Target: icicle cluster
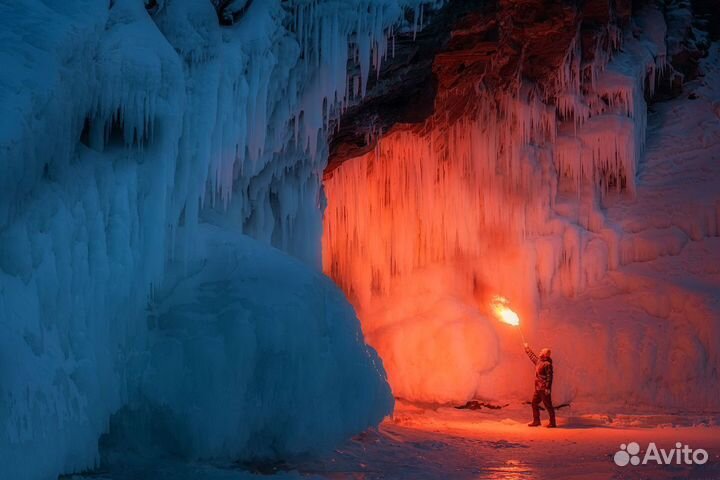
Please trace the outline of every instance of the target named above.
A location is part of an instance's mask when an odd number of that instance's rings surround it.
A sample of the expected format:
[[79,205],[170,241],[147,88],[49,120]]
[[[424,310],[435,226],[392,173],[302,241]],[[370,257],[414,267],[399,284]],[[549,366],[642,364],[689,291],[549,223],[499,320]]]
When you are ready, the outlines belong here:
[[[571,296],[597,281],[621,260],[616,233],[606,226],[597,205],[610,190],[633,196],[636,170],[644,145],[646,130],[645,94],[650,94],[659,70],[663,68],[662,35],[652,30],[637,37],[626,32],[622,52],[597,51],[592,64],[581,64],[578,38],[572,44],[555,79],[553,93],[542,96],[527,84],[510,93],[477,96],[475,113],[448,126],[435,118],[423,132],[399,130],[383,137],[374,151],[343,164],[324,182],[329,203],[325,218],[323,269],[341,285],[358,309],[367,338],[383,357],[395,395],[425,401],[460,401],[478,394],[484,396],[514,388],[492,374],[478,375],[479,363],[491,371],[499,348],[496,334],[487,334],[488,299],[497,293],[513,300],[513,308],[532,326],[542,296],[560,292]],[[462,338],[439,340],[433,334],[449,325],[466,331]],[[617,46],[620,40],[618,31],[610,30],[599,44]],[[430,371],[416,367],[423,364],[434,365]],[[646,13],[658,22],[656,9]],[[469,352],[470,360],[453,352]]]
[[553,179],[550,175],[551,151],[527,146],[532,138],[538,139],[554,128],[554,119],[542,108],[534,109],[529,105],[506,97],[507,116],[499,119],[495,116],[495,108],[489,100],[485,103],[491,107],[476,119],[463,119],[446,130],[438,129],[425,136],[403,130],[383,137],[376,149],[365,156],[346,162],[325,184],[329,205],[325,218],[325,269],[352,294],[387,293],[393,277],[406,275],[427,265],[453,260],[458,255],[481,256],[490,245],[517,241],[539,227],[546,218],[553,200],[551,187]]
[[[616,29],[610,28],[598,42],[592,63],[581,67],[579,63],[580,52],[577,43],[571,47],[558,79],[557,107],[559,116],[565,122],[559,126],[560,138],[555,146],[557,171],[579,192],[582,183],[594,183],[602,194],[612,189],[634,195],[636,169],[645,144],[646,130],[646,109],[645,96],[652,96],[659,75],[666,67],[665,38],[665,23],[661,12],[655,8],[646,8],[636,21],[643,30],[639,39],[630,32],[626,35],[622,50],[610,56],[612,50],[602,48],[603,45],[619,46],[620,38]],[[583,84],[583,76],[590,80]]]

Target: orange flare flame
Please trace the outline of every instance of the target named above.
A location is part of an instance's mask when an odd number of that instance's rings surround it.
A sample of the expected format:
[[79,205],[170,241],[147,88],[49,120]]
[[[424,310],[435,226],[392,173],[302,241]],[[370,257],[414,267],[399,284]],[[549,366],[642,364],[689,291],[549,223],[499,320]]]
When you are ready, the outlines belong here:
[[504,297],[496,295],[492,298],[491,306],[498,320],[513,326],[519,326],[520,322],[519,316],[512,310],[508,307],[509,301]]

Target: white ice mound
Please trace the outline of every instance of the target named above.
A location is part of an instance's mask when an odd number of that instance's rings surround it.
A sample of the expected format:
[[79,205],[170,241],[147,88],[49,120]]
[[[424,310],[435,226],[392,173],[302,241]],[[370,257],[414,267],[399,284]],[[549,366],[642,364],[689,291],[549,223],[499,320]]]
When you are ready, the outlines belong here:
[[130,404],[112,419],[108,445],[153,455],[164,453],[194,458],[277,458],[324,449],[377,423],[393,409],[393,400],[380,359],[372,348],[365,344],[355,312],[339,289],[325,276],[292,257],[249,238],[210,227],[200,227],[198,260],[190,262],[186,272],[173,277],[159,294],[149,317],[149,357],[139,369],[137,392]]

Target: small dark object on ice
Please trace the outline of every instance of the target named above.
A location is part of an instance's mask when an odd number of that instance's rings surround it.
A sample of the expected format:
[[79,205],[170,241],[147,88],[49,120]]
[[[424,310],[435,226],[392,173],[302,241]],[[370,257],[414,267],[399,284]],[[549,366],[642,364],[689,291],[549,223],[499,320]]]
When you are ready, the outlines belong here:
[[463,409],[478,410],[484,408],[497,410],[505,407],[510,404],[500,405],[496,405],[485,402],[474,400],[470,400],[464,405],[454,407],[457,409]]
[[[564,403],[553,407],[555,410],[571,406],[571,403]],[[522,403],[526,405],[530,405],[533,403],[530,401],[526,401]],[[539,409],[544,411],[545,410],[543,406],[539,406]]]

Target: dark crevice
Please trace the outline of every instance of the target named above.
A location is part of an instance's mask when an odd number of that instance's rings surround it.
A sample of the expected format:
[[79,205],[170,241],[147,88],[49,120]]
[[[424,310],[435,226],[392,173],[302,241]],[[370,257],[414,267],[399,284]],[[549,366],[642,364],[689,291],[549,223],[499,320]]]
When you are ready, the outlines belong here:
[[212,3],[216,11],[220,25],[227,26],[231,26],[239,21],[247,13],[253,2],[253,0],[212,0]]

